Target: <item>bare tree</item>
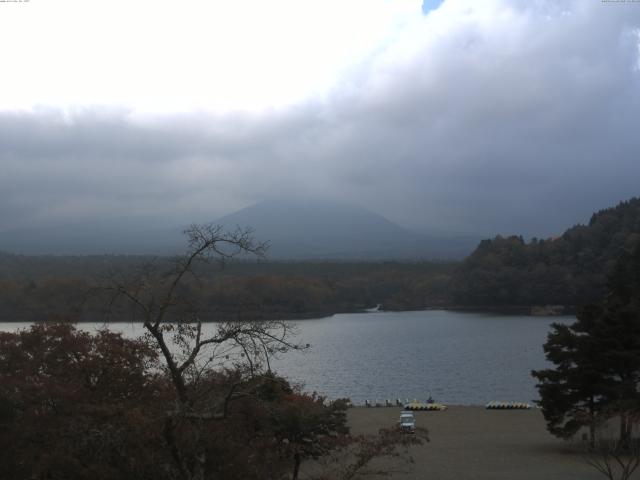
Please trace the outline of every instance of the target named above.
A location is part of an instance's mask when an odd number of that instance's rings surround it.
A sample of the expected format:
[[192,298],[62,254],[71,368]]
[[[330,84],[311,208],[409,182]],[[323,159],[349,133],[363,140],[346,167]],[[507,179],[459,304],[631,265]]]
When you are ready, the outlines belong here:
[[[602,414],[602,418],[595,428],[595,434],[591,440],[583,442],[583,457],[586,463],[598,471],[609,480],[629,480],[640,465],[640,445],[637,439],[632,438],[633,427],[638,425],[640,419],[639,414],[635,408],[614,408]],[[617,416],[621,418],[619,432],[612,431],[612,421]]]
[[[112,277],[106,289],[110,294],[110,307],[123,301],[129,306],[133,320],[142,322],[149,338],[160,352],[175,394],[175,408],[168,409],[165,420],[164,437],[174,459],[179,477],[185,480],[202,480],[206,477],[207,453],[202,441],[206,422],[225,417],[229,402],[248,393],[241,391],[242,380],[228,386],[226,391],[213,393],[198,387],[198,383],[213,367],[232,366],[236,372],[253,377],[270,370],[269,360],[275,353],[301,348],[290,341],[291,333],[289,324],[279,321],[263,321],[239,320],[204,324],[190,287],[194,283],[199,285],[198,268],[201,264],[214,260],[222,261],[241,255],[263,256],[268,245],[255,242],[250,229],[227,232],[219,225],[193,225],[184,232],[188,241],[188,253],[174,259],[165,270],[158,262],[147,265],[136,275],[123,278]],[[180,435],[186,428],[189,432],[188,446],[181,444]]]
[[362,435],[350,438],[347,448],[333,452],[330,456],[324,459],[325,472],[318,476],[314,477],[314,480],[351,480],[357,477],[370,475],[375,476],[388,476],[394,473],[408,473],[404,469],[394,472],[388,467],[371,469],[371,465],[377,460],[384,458],[395,458],[399,460],[398,465],[413,463],[413,459],[409,453],[409,447],[418,446],[430,441],[427,428],[417,428],[414,435],[408,435],[397,428],[380,429],[377,435]]
[[586,463],[594,468],[609,480],[629,480],[640,464],[640,446],[636,443],[632,443],[626,448],[621,448],[620,441],[613,439],[597,440],[593,446],[589,445],[585,450],[584,458]]

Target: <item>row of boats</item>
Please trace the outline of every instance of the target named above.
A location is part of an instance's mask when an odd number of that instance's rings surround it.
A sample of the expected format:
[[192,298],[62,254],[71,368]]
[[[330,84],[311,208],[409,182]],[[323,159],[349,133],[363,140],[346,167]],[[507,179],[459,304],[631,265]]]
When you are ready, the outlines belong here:
[[424,403],[420,402],[411,402],[403,406],[405,410],[416,411],[439,411],[446,410],[447,406],[443,404],[435,402],[428,402]]
[[530,403],[516,402],[508,402],[492,401],[486,404],[486,409],[530,409],[531,407]]
[[[399,406],[408,411],[439,411],[446,410],[447,406],[441,403],[435,402],[430,399],[426,402],[420,402],[416,400],[403,402],[399,399],[395,399],[395,403],[387,399],[384,403],[378,402],[377,400],[373,403],[365,399],[365,407],[388,407]],[[490,401],[485,406],[486,409],[504,410],[523,409],[527,410],[532,408],[531,404],[523,402]]]

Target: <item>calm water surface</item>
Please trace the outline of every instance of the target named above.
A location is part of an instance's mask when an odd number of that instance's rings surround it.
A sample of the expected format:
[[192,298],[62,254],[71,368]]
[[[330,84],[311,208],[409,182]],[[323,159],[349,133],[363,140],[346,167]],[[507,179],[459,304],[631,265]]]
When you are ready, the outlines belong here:
[[[331,398],[350,397],[355,403],[396,398],[425,400],[429,396],[448,404],[483,404],[490,400],[530,401],[538,397],[529,371],[547,366],[542,348],[551,322],[568,323],[575,321],[572,317],[536,317],[438,311],[418,311],[414,312],[383,312],[335,315],[327,318],[297,322],[298,342],[312,344],[306,352],[290,352],[273,362],[274,369],[294,382],[303,384],[305,390],[319,392]],[[140,325],[124,324],[111,324],[112,329],[122,331],[128,336],[135,336],[142,330]],[[0,322],[0,330],[10,331],[26,325]],[[84,324],[81,328],[94,329],[100,325]]]

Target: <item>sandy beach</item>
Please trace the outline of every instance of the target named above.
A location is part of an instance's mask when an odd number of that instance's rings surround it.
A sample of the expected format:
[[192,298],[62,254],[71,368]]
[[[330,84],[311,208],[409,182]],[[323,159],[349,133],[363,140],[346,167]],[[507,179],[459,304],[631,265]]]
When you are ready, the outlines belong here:
[[[410,452],[415,464],[400,463],[394,459],[385,459],[383,467],[393,470],[391,477],[395,479],[472,480],[592,480],[604,478],[565,442],[554,437],[546,431],[543,416],[539,410],[490,410],[477,406],[454,406],[443,412],[415,412],[417,426],[428,428],[431,441],[421,446],[413,447]],[[394,407],[367,408],[357,407],[349,410],[348,417],[353,434],[375,433],[378,429],[394,425],[401,409]],[[365,478],[391,478],[373,475]]]

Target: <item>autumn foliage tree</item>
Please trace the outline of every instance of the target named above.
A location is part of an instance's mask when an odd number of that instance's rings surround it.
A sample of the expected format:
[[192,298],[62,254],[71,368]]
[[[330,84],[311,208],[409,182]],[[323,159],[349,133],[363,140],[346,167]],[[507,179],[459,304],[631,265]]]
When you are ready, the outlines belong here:
[[15,333],[0,333],[0,478],[99,479],[154,478],[161,473],[167,462],[161,452],[150,446],[161,437],[156,418],[162,412],[158,407],[166,392],[166,384],[154,373],[158,364],[156,351],[143,341],[125,339],[119,334],[102,330],[93,335],[80,331],[68,324],[41,325]]
[[346,446],[349,442],[349,430],[346,425],[346,411],[348,404],[348,400],[342,399],[326,404],[326,398],[313,394],[307,394],[296,392],[292,392],[282,398],[272,413],[273,426],[276,437],[280,439],[285,453],[292,461],[292,480],[298,480],[302,461],[308,459],[317,459],[337,448]]
[[40,324],[16,333],[0,333],[0,478],[133,480],[134,479],[174,479],[177,471],[173,449],[177,444],[182,451],[199,448],[206,452],[205,478],[258,479],[280,478],[302,459],[318,456],[345,444],[347,437],[345,404],[338,402],[328,405],[320,397],[303,394],[275,375],[250,376],[237,369],[207,371],[193,388],[199,391],[191,397],[197,405],[223,402],[233,396],[235,400],[223,406],[223,415],[218,418],[200,418],[201,430],[196,437],[189,425],[180,424],[171,432],[175,443],[166,442],[167,418],[175,418],[175,395],[170,377],[162,371],[156,350],[143,340],[131,340],[104,329],[93,335],[78,330],[71,324]]

